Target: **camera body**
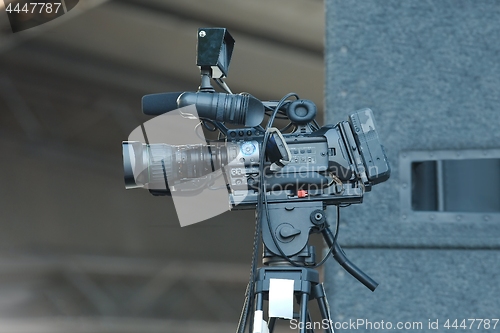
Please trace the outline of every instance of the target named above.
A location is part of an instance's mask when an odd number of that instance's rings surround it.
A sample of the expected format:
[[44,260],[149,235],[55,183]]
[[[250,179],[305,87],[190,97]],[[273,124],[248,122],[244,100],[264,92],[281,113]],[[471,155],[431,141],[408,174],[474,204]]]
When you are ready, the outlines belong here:
[[[260,192],[264,188],[269,203],[319,200],[329,205],[361,203],[364,191],[370,191],[372,186],[388,179],[390,175],[390,168],[383,147],[380,143],[372,110],[364,109],[349,116],[349,120],[317,128],[310,122],[298,125],[295,131],[281,135],[288,150],[287,163],[277,170],[273,170],[271,161],[268,156],[272,147],[262,148],[265,132],[259,127],[248,128],[228,129],[224,140],[216,141],[206,145],[182,145],[178,146],[153,144],[142,146],[143,153],[150,156],[142,159],[147,161],[140,168],[141,172],[149,172],[145,177],[148,181],[147,186],[153,195],[172,195],[172,193],[188,196],[211,188],[217,170],[221,170],[228,192],[231,209],[254,209]],[[161,177],[154,179],[155,170],[160,170],[160,164],[165,173],[157,172]],[[167,146],[168,150],[158,153],[158,146]],[[263,165],[260,164],[260,154],[267,155]],[[261,187],[262,179],[265,184]],[[180,161],[191,161],[186,163]]]
[[342,121],[335,125],[328,125],[312,131],[309,126],[299,126],[297,130],[283,136],[291,154],[288,163],[278,171],[272,171],[268,160],[262,168],[259,162],[259,155],[264,134],[261,130],[244,128],[229,130],[227,138],[228,158],[234,162],[227,163],[225,175],[232,209],[254,208],[259,194],[259,181],[263,175],[268,202],[295,202],[313,200],[319,200],[327,204],[342,204],[361,203],[364,191],[370,191],[372,186],[388,179],[390,175],[390,168],[383,147],[380,143],[376,129],[372,111],[366,108],[350,115],[349,121]]

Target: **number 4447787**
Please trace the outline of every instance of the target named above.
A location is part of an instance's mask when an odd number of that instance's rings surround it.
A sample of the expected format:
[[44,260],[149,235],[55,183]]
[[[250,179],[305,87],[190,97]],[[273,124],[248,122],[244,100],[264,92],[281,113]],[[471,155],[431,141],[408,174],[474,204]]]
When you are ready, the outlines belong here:
[[495,329],[500,319],[464,319],[461,321],[457,319],[453,320],[453,321],[449,319],[444,323],[443,327],[447,329],[484,329],[488,330],[491,329]]
[[58,13],[62,3],[50,3],[52,2],[45,3],[41,3],[31,2],[30,4],[26,3],[21,7],[18,2],[14,7],[13,3],[9,3],[9,5],[5,8],[6,12],[10,13],[14,12],[15,13],[22,13],[20,12],[29,13],[38,13],[40,14],[45,13],[49,14],[54,13]]

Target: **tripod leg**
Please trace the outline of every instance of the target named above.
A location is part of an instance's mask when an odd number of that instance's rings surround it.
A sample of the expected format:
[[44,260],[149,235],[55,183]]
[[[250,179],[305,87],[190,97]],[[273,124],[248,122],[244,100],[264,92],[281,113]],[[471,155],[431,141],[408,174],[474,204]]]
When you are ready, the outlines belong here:
[[[310,313],[311,312],[307,311],[307,321],[310,323],[312,323],[312,319],[311,318]],[[307,333],[314,333],[314,328],[313,330],[314,325],[311,325],[311,327],[307,329]]]
[[333,322],[331,319],[330,314],[330,310],[323,285],[324,284],[319,284],[314,287],[315,296],[316,296],[320,312],[323,320],[327,319],[328,323],[327,328],[326,327],[325,332],[330,333],[334,333],[333,326]]
[[276,319],[276,317],[272,317],[269,319],[268,330],[269,328],[269,333],[273,333],[277,317]]
[[[263,297],[262,292],[260,292],[255,294],[255,311],[262,311],[263,309]],[[250,312],[249,329],[249,333],[253,333],[255,329],[254,325],[255,313],[253,310]],[[261,320],[258,324],[259,325],[263,324]],[[259,331],[260,333],[260,327],[259,329],[258,327]]]
[[300,328],[300,333],[306,333],[307,329],[306,330],[307,325],[308,315],[308,309],[307,309],[309,298],[309,294],[305,292],[304,291],[301,295],[300,310],[299,317],[301,325]]
[[255,310],[263,310],[263,297],[262,293],[257,293],[255,297],[256,297],[256,306]]

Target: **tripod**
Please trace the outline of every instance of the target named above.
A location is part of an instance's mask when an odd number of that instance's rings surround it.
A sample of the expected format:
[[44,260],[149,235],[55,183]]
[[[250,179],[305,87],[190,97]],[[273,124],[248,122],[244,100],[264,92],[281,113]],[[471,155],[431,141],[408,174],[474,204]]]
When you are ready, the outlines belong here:
[[[321,233],[332,254],[338,263],[352,275],[373,292],[378,284],[349,261],[338,244],[325,218],[324,205],[321,201],[312,201],[308,202],[282,203],[269,204],[264,215],[260,214],[259,224],[264,248],[263,253],[263,266],[256,270],[250,281],[238,327],[237,333],[243,333],[248,321],[251,333],[272,333],[277,319],[298,319],[297,323],[300,333],[311,333],[316,326],[311,320],[308,308],[309,301],[316,299],[322,319],[320,326],[328,333],[334,333],[327,297],[322,283],[320,283],[317,269],[323,262],[316,264],[314,247],[309,245],[309,234],[314,233]],[[293,303],[293,297],[298,304],[299,310],[298,314],[293,314],[285,310],[280,312],[278,307],[293,309],[293,304],[284,304],[273,299],[274,290],[282,294],[289,294],[287,300]],[[268,301],[269,315],[269,320],[267,324],[263,319],[264,301]],[[289,287],[280,289],[279,284]]]

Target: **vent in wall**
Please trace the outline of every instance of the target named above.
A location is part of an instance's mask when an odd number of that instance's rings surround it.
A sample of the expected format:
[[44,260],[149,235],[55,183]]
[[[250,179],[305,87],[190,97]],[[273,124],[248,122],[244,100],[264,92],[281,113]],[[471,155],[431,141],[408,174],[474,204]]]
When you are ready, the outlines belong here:
[[407,220],[425,220],[458,221],[464,220],[479,221],[500,220],[500,150],[452,150],[430,151],[409,151],[400,153],[400,194],[402,219]]

